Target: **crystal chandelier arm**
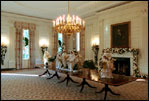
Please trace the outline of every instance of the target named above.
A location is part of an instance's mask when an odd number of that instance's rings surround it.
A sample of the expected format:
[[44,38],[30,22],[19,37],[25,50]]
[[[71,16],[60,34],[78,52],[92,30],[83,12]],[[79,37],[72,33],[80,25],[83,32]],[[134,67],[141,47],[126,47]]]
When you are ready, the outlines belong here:
[[81,17],[75,16],[73,15],[71,18],[70,13],[70,1],[68,1],[68,14],[66,18],[65,15],[59,17],[55,20],[53,22],[53,27],[56,32],[61,33],[69,33],[67,34],[73,33],[80,32],[80,31],[85,29],[85,21],[80,18]]

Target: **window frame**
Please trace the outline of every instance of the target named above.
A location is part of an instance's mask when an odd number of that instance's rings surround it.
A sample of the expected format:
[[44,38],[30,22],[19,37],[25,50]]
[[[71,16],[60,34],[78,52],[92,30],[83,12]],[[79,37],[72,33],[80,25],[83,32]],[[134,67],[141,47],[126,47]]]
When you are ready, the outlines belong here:
[[77,32],[76,35],[76,51],[78,51],[79,52],[81,47],[79,46],[81,45],[80,40],[80,32]]
[[[61,35],[61,40],[60,40],[63,44],[63,34],[62,33],[58,33],[58,37],[57,35],[59,41],[59,35]],[[61,52],[62,48],[61,46],[60,48],[58,44],[58,52]]]
[[[28,45],[27,46],[23,45],[23,42],[22,45],[23,46],[22,49],[23,47],[22,52],[22,59],[25,60],[29,60],[30,58],[30,52],[29,41],[30,37],[29,34],[29,29],[23,29],[23,35],[22,35],[24,39],[25,37],[25,32],[26,34],[25,30],[26,31],[28,32],[28,38],[27,36],[28,40]],[[28,48],[28,57],[24,57],[25,52],[23,51],[27,51],[25,48],[25,47]],[[23,39],[21,40],[24,41]]]

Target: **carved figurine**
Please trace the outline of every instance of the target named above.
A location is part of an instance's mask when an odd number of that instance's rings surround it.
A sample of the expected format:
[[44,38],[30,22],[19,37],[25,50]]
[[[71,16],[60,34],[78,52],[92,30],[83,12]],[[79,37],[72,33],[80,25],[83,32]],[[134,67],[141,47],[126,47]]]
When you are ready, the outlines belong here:
[[101,73],[100,77],[103,78],[113,78],[112,73],[112,72],[114,69],[114,64],[113,63],[114,61],[111,56],[110,53],[104,53],[103,57],[102,58],[102,66]]

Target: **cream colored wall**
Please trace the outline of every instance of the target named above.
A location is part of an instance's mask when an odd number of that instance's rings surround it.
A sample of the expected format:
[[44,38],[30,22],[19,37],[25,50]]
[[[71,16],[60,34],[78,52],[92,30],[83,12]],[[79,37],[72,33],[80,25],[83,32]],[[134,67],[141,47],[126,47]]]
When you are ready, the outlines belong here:
[[50,20],[41,19],[30,17],[29,17],[18,15],[7,13],[1,12],[1,37],[3,36],[7,37],[9,41],[8,50],[5,57],[5,62],[3,66],[1,64],[1,68],[15,68],[15,31],[14,22],[16,21],[20,21],[25,22],[32,23],[36,24],[35,41],[35,50],[36,64],[40,64],[42,61],[42,57],[41,50],[39,45],[39,41],[43,39],[46,39],[49,45],[48,48],[49,46],[48,50],[51,55],[52,53],[52,49],[53,47],[52,42],[53,44],[52,31],[52,24]]
[[103,48],[110,48],[110,39],[111,35],[110,28],[111,24],[121,23],[124,22],[131,21],[131,40],[130,45],[131,43],[131,48],[138,48],[140,51],[138,63],[140,70],[143,73],[148,74],[148,2],[146,1],[137,1],[127,4],[117,7],[107,10],[106,10],[95,15],[87,18],[85,19],[86,23],[85,38],[85,55],[86,59],[93,59],[93,53],[91,49],[91,42],[94,38],[95,37],[99,37],[100,41],[100,43],[99,58]]
[[99,28],[98,30],[99,23],[97,23],[98,20],[96,16],[94,16],[90,17],[87,21],[86,19],[85,32],[85,58],[88,59],[94,59],[94,55],[92,49],[91,45],[92,47],[92,40],[97,39],[95,38],[99,38],[100,33],[99,35]]
[[[85,58],[88,59],[92,59],[94,58],[93,53],[92,49],[91,51],[92,42],[95,38],[99,38],[100,48],[98,57],[100,58],[100,55],[103,48],[110,48],[110,28],[111,24],[114,24],[124,22],[131,21],[131,48],[138,48],[140,49],[139,60],[139,67],[142,73],[148,74],[148,2],[144,1],[135,1],[124,5],[107,10],[101,12],[85,19],[86,23],[85,38]],[[41,59],[42,59],[41,55],[41,51],[39,45],[39,40],[44,39],[48,40],[49,46],[49,52],[52,53],[53,43],[52,34],[52,24],[49,20],[39,19],[31,17],[28,17],[11,14],[5,13],[1,13],[1,36],[5,36],[10,40],[9,44],[8,49],[5,60],[5,65],[0,67],[2,68],[7,67],[11,68],[15,68],[15,40],[15,33],[14,22],[17,21],[22,21],[31,23],[35,23],[37,27],[36,30],[35,46],[36,60],[36,64],[41,63]]]

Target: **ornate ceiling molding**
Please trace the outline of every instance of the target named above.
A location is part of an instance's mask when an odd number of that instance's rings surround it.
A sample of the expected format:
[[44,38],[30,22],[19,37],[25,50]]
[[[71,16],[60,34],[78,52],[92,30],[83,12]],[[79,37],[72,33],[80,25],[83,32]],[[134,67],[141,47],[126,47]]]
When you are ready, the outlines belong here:
[[[67,4],[66,0],[64,3],[63,1],[59,3],[60,2],[55,1],[41,2],[42,3],[41,6],[37,6],[40,5],[40,2],[35,3],[35,7],[33,0],[30,4],[30,1],[14,1],[4,2],[3,0],[2,5],[2,11],[10,12],[25,15],[40,17],[40,18],[53,19],[62,14],[67,14],[68,9],[66,5],[68,5]],[[96,15],[97,12],[99,12],[115,7],[120,5],[123,4],[130,2],[131,1],[81,1],[81,3],[80,3],[77,1],[72,1],[72,3],[70,9],[70,14],[80,15],[79,16],[83,19],[90,16]],[[48,5],[49,3],[49,7]],[[60,4],[61,3],[63,4]],[[11,9],[12,8],[14,9]],[[22,9],[24,10],[21,10]]]
[[[49,10],[54,11],[51,9],[42,8],[30,6],[22,3],[18,1],[14,1],[13,2],[17,4],[15,5],[20,5],[18,6],[23,7],[31,10],[38,11],[38,10],[42,11],[46,10],[44,11],[51,11]],[[57,10],[59,10],[59,8],[56,9]],[[61,9],[62,9],[64,8],[60,8]]]
[[31,16],[20,14],[13,13],[9,12],[1,11],[1,16],[9,17],[13,18],[17,18],[21,16],[23,20],[24,19],[28,19],[29,18],[33,20],[37,21],[41,20],[40,21],[48,22],[52,22],[52,20],[50,19],[43,18],[32,16]]
[[[90,14],[94,15],[99,12],[109,9],[122,5],[123,5],[130,2],[131,1],[119,1],[115,2],[111,1],[107,2],[108,1],[95,1],[84,5],[80,7],[78,7],[76,8],[78,12],[77,13],[81,13],[81,16],[83,17],[81,18],[86,18],[87,17],[92,15]],[[86,9],[89,9],[87,12]],[[83,12],[82,14],[81,12]]]

